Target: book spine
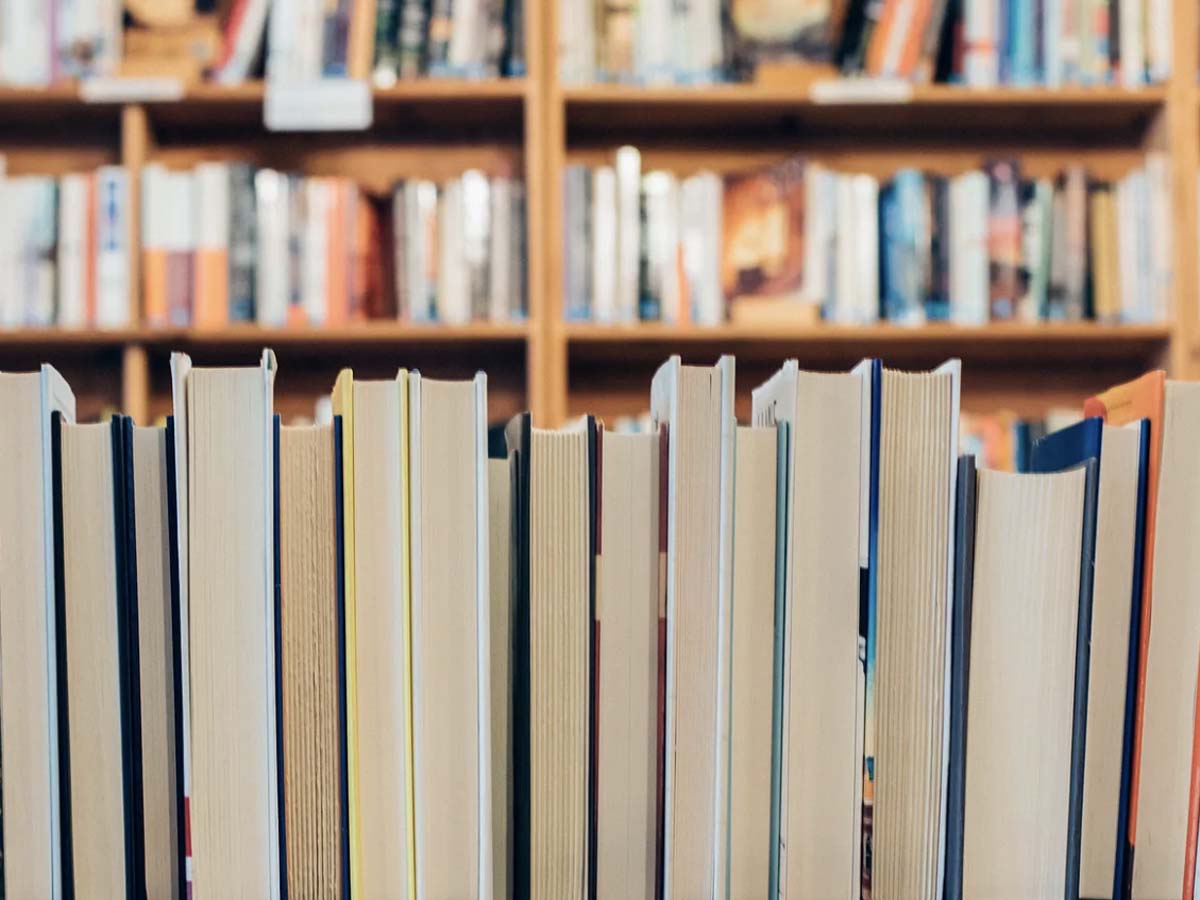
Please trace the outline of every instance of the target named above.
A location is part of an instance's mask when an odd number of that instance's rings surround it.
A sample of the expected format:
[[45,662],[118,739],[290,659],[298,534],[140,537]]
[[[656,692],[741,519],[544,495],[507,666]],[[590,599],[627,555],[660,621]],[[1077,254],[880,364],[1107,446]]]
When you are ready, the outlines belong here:
[[121,166],[104,166],[97,171],[96,198],[96,226],[97,232],[96,325],[101,328],[127,326],[131,320],[128,256],[129,250],[129,188],[127,171]]
[[463,173],[460,180],[462,184],[463,228],[462,232],[465,290],[470,317],[475,320],[487,320],[489,312],[489,261],[491,214],[490,207],[492,201],[488,177],[476,168]]
[[944,321],[950,318],[950,300],[951,296],[950,277],[952,239],[950,229],[950,191],[949,182],[945,177],[933,175],[927,178],[930,207],[929,217],[930,227],[930,267],[929,290],[925,300],[926,318],[930,321]]
[[400,65],[399,61],[400,51],[399,43],[401,7],[405,0],[378,0],[374,28],[374,55],[373,78],[376,84],[386,86],[394,82],[399,75]]
[[81,328],[87,325],[84,296],[86,275],[85,260],[87,249],[87,235],[88,175],[68,174],[61,178],[58,217],[58,236],[57,253],[58,275],[57,294],[58,298],[56,324],[66,328]]
[[427,70],[430,75],[443,76],[449,74],[449,52],[453,31],[453,10],[455,3],[462,0],[431,0],[427,37]]
[[508,47],[506,53],[507,57],[505,74],[510,77],[523,77],[526,73],[525,34],[525,19],[524,6],[525,0],[508,0],[507,7],[507,29]]
[[141,269],[144,323],[151,328],[165,327],[168,322],[168,301],[166,259],[166,251],[162,241],[164,236],[164,207],[170,202],[165,193],[169,173],[161,165],[149,164],[144,166],[141,175]]
[[1085,318],[1086,306],[1087,242],[1087,176],[1082,166],[1072,166],[1067,172],[1065,192],[1066,237],[1065,282],[1065,317],[1073,322]]
[[303,268],[301,283],[301,304],[306,324],[323,325],[328,321],[328,309],[326,291],[328,283],[329,210],[331,185],[325,178],[313,177],[305,179],[302,187],[304,200],[301,264]]
[[963,29],[964,52],[963,61],[963,74],[965,83],[974,87],[992,87],[999,81],[999,65],[996,42],[996,18],[994,14],[995,6],[992,0],[964,0]]
[[425,71],[426,28],[426,6],[423,0],[401,0],[402,4],[399,23],[397,69],[399,78],[404,79],[417,77]]
[[640,176],[641,168],[640,153],[633,147],[622,147],[617,151],[615,168],[617,196],[617,286],[614,313],[615,321],[630,322],[636,320],[639,276],[640,234]]
[[229,239],[228,307],[227,314],[229,322],[252,322],[256,320],[257,246],[257,223],[254,169],[246,164],[236,163],[230,166],[229,179],[230,204]]
[[1006,161],[993,163],[988,167],[990,188],[988,222],[989,292],[989,312],[992,320],[1001,321],[1013,318],[1019,295],[1018,273],[1021,257],[1021,229],[1018,193],[1019,181],[1015,164]]
[[192,291],[195,280],[194,272],[196,208],[195,186],[192,171],[168,173],[167,178],[167,206],[163,211],[164,240],[166,255],[167,309],[169,325],[179,327],[191,325],[194,302]]
[[196,167],[194,179],[195,189],[196,223],[195,246],[194,323],[199,327],[221,327],[229,322],[229,290],[230,274],[229,263],[231,200],[231,181],[230,166],[222,163],[202,163]]
[[513,207],[514,203],[512,181],[509,177],[497,176],[491,180],[490,190],[491,194],[488,261],[489,267],[487,317],[490,321],[505,321],[511,318],[513,278],[511,272],[514,262]]

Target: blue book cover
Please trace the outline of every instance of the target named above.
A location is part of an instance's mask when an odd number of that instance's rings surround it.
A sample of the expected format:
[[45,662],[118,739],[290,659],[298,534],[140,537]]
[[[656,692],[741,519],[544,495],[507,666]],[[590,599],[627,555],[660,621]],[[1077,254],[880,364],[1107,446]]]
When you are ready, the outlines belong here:
[[1011,56],[1010,77],[1011,83],[1018,86],[1031,86],[1037,81],[1036,60],[1036,45],[1037,29],[1035,20],[1036,8],[1036,0],[1009,0],[1008,5],[1011,9],[1009,42],[1008,47]]
[[880,288],[885,319],[903,324],[920,324],[924,318],[924,306],[922,292],[922,254],[928,247],[925,227],[924,176],[919,170],[905,169],[897,172],[881,193],[879,215],[881,236],[880,271]]
[[[1143,579],[1146,498],[1148,486],[1149,444],[1149,420],[1143,419],[1132,425],[1139,430],[1138,479],[1134,538],[1132,583],[1130,587],[1130,611],[1126,665],[1126,695],[1124,704],[1120,788],[1116,836],[1113,897],[1129,896],[1124,887],[1131,877],[1132,849],[1128,841],[1129,800],[1136,712],[1136,692]],[[1036,443],[1034,450],[1034,471],[1053,471],[1074,466],[1089,458],[1097,460],[1097,470],[1102,463],[1103,420],[1097,417],[1088,419],[1047,436]]]

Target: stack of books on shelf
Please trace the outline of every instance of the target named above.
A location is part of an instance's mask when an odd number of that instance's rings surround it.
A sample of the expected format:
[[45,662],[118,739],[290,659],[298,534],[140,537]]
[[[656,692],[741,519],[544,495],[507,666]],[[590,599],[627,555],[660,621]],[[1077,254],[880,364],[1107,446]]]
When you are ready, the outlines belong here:
[[440,382],[403,369],[384,381],[337,376],[329,424],[284,427],[274,411],[275,358],[266,350],[258,368],[205,368],[171,357],[173,412],[162,427],[136,427],[127,417],[76,425],[72,390],[52,367],[0,379],[0,732],[5,896],[502,897],[1138,898],[1193,897],[1200,779],[1195,692],[1200,656],[1199,572],[1193,542],[1200,525],[1200,384],[1169,381],[1160,370],[1092,396],[1081,420],[1034,441],[1027,473],[989,470],[957,452],[962,384],[957,360],[927,372],[899,372],[867,359],[847,373],[806,373],[790,360],[753,392],[752,424],[734,420],[735,360],[697,367],[671,357],[649,384],[650,428],[642,434],[611,433],[592,415],[549,431],[521,413],[507,423],[502,456],[487,458],[487,377]]
[[348,177],[305,176],[237,163],[208,162],[183,171],[152,163],[142,170],[142,254],[146,325],[215,327],[234,322],[256,322],[263,326],[344,324],[369,318],[459,324],[474,320],[503,321],[525,317],[525,191],[520,180],[473,170],[441,184],[424,179],[397,183],[390,198],[375,198]]
[[114,328],[132,325],[129,265],[129,187],[127,171],[121,166],[103,166],[92,172],[52,176],[4,176],[4,161],[0,156],[0,206],[5,212],[0,228],[0,267],[6,274],[0,285],[0,328],[60,326],[70,328]]
[[839,172],[797,156],[759,170],[718,174],[704,170],[681,177],[666,170],[642,171],[639,151],[622,146],[610,166],[569,165],[564,174],[564,293],[566,318],[606,323],[642,321],[714,323],[768,314],[793,321],[822,317],[832,322],[862,324],[883,320],[910,325],[932,321],[979,324],[991,321],[1050,321],[1155,322],[1166,319],[1171,287],[1172,258],[1169,168],[1164,154],[1147,154],[1144,164],[1112,182],[1091,177],[1082,164],[1070,166],[1055,177],[1025,177],[1016,161],[1000,160],[955,176],[904,168],[882,182],[870,174]]
[[787,71],[809,66],[811,73],[964,84],[971,87],[1092,85],[1119,84],[1130,88],[1166,79],[1171,71],[1171,0],[1105,0],[1085,8],[1054,0],[1043,3],[1026,0],[859,0],[766,4],[753,0],[698,0],[685,4],[662,0],[594,4],[587,0],[564,0],[559,13],[559,76],[567,85],[598,81],[653,84],[691,84],[754,79],[765,67]]

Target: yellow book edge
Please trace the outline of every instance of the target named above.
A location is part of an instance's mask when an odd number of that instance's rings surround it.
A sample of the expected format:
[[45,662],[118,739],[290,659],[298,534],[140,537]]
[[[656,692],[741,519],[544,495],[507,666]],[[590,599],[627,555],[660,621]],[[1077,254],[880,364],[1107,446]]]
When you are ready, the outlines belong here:
[[361,878],[360,824],[359,820],[357,680],[356,623],[354,498],[353,403],[353,371],[344,368],[337,376],[332,394],[333,413],[342,417],[343,521],[345,633],[345,651],[347,746],[347,777],[349,841],[350,896],[359,897]]

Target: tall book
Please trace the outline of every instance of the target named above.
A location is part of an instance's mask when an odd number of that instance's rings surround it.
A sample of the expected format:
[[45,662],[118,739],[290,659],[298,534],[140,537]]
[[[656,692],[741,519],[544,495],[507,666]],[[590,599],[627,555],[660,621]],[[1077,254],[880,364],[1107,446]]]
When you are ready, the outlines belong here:
[[736,444],[733,553],[737,563],[733,577],[731,669],[729,863],[729,897],[769,896],[772,849],[770,835],[774,803],[773,732],[776,668],[774,654],[765,650],[774,647],[778,583],[777,576],[778,451],[788,431],[769,426],[756,427],[738,426]]
[[127,327],[131,320],[131,295],[129,279],[129,222],[130,208],[128,174],[122,166],[104,166],[97,169],[95,187],[96,270],[95,295],[95,325],[101,328]]
[[342,370],[333,389],[333,412],[343,420],[344,541],[349,828],[351,893],[402,898],[415,898],[412,746],[410,525],[409,510],[408,373],[402,369],[394,380],[357,381],[350,370]]
[[734,359],[726,356],[712,367],[683,366],[676,355],[657,371],[651,387],[651,410],[654,427],[666,426],[667,485],[666,562],[666,675],[664,819],[664,898],[705,895],[719,891],[726,879],[728,748],[722,737],[729,728],[730,599],[732,584],[732,535],[734,439]]
[[[1130,784],[1128,794],[1128,831],[1123,837],[1125,857],[1133,862],[1137,842],[1143,753],[1144,713],[1146,701],[1147,667],[1153,597],[1160,473],[1163,458],[1165,390],[1165,372],[1158,370],[1146,374],[1135,380],[1114,387],[1087,400],[1083,409],[1085,416],[1101,416],[1108,425],[1125,426],[1142,419],[1148,420],[1149,448],[1146,482],[1140,621],[1136,624],[1137,656],[1137,674]],[[1133,864],[1126,867],[1126,880],[1131,885]],[[1127,894],[1130,888],[1123,885],[1122,890]]]
[[471,381],[441,381],[412,374],[409,379],[409,480],[411,495],[413,759],[416,848],[415,864],[419,896],[489,896],[491,881],[491,763],[488,487],[486,465],[487,404],[485,375],[480,373]]
[[286,888],[289,896],[349,897],[346,823],[348,819],[345,770],[344,621],[340,573],[344,562],[339,539],[342,525],[340,467],[341,420],[329,425],[281,427],[278,434],[278,502],[280,695],[283,717],[282,751],[286,829]]
[[863,881],[877,897],[941,895],[943,888],[948,760],[954,513],[961,366],[955,359],[931,372],[909,373],[883,369],[873,390],[869,539],[871,543],[867,594],[864,824]]
[[492,896],[499,898],[513,896],[514,795],[513,742],[513,694],[515,614],[512,572],[513,538],[513,467],[507,458],[488,460],[489,583],[491,754],[491,772]]
[[278,747],[274,508],[273,355],[266,350],[259,368],[192,369],[186,363],[178,367],[184,409],[176,408],[175,419],[187,418],[183,441],[187,460],[178,481],[187,495],[188,642],[191,781],[189,834],[192,857],[191,895],[197,900],[246,892],[270,898],[280,897],[281,879]]
[[596,755],[596,895],[599,900],[654,899],[657,870],[658,693],[659,555],[658,510],[660,501],[658,436],[654,434],[619,434],[603,431],[598,478],[599,518],[596,570],[596,710],[594,723]]
[[178,624],[175,605],[177,592],[173,568],[176,553],[171,543],[174,533],[171,495],[173,435],[161,427],[133,427],[131,447],[136,571],[142,777],[142,814],[145,854],[145,887],[148,896],[179,900],[183,894],[181,780],[178,736],[182,714],[178,698]]
[[1144,418],[1123,427],[1104,425],[1099,418],[1090,418],[1037,440],[1032,453],[1032,471],[1061,470],[1095,459],[1098,469],[1094,578],[1090,635],[1090,660],[1086,690],[1086,756],[1081,774],[1079,891],[1082,896],[1120,898],[1128,864],[1124,835],[1127,827],[1129,782],[1136,692],[1137,634],[1142,588],[1142,559],[1149,424]]
[[70,883],[78,896],[135,896],[145,891],[139,679],[136,568],[132,545],[131,420],[118,416],[103,424],[73,425],[55,416],[52,425],[55,442],[58,582],[63,613],[66,684],[60,699],[67,710],[68,736],[74,735],[75,753],[69,753],[70,799]]
[[[1021,896],[1078,896],[1079,785],[1083,760],[1096,482],[1095,462],[1053,474],[1016,474],[984,470],[978,473],[966,739],[966,773],[961,896],[969,899],[1010,893]],[[1013,854],[996,854],[999,846],[1015,848]]]
[[[591,714],[595,586],[596,424],[589,416],[558,432],[532,428],[529,413],[512,418],[505,430],[508,450],[516,472],[513,578],[516,608],[514,700],[514,894],[537,900],[582,899],[592,894],[591,827]],[[539,727],[546,710],[552,711],[554,728]]]
[[0,457],[6,461],[0,472],[0,534],[0,582],[5,586],[0,595],[0,756],[3,760],[2,798],[5,896],[59,898],[64,897],[64,840],[63,813],[68,802],[66,761],[60,742],[66,740],[66,709],[58,703],[67,677],[62,668],[63,612],[56,600],[52,447],[52,415],[71,423],[75,416],[75,399],[63,378],[46,364],[33,373],[0,373],[0,411],[6,426],[0,433]]
[[[754,393],[754,422],[759,425],[775,424],[792,435],[780,464],[783,526],[777,539],[786,542],[783,553],[781,633],[776,636],[781,697],[776,714],[778,732],[778,823],[772,841],[774,877],[780,896],[851,896],[857,893],[860,814],[862,709],[854,694],[859,674],[859,613],[860,571],[866,561],[870,449],[871,365],[867,363],[846,374],[800,372],[796,361],[790,361]],[[828,690],[813,691],[814,684],[827,684]]]

